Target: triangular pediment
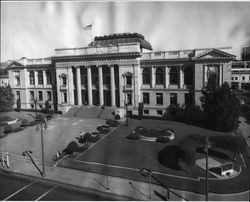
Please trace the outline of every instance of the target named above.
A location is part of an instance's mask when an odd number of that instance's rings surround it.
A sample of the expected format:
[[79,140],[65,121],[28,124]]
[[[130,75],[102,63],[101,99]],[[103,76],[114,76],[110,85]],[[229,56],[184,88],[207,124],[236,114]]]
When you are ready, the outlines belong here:
[[24,65],[18,62],[14,61],[12,62],[6,67],[9,68],[22,67],[24,67]]
[[236,56],[226,52],[216,49],[210,49],[206,51],[205,51],[201,53],[200,53],[194,57],[193,58],[194,60],[209,59],[234,59]]

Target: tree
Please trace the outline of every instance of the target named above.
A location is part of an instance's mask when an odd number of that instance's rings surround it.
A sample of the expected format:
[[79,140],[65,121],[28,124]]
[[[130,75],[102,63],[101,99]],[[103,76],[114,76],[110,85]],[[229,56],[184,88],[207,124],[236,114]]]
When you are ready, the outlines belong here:
[[21,99],[19,97],[17,100],[17,112],[20,112],[21,110]]
[[219,87],[212,84],[211,83],[205,87],[202,91],[202,95],[200,99],[202,104],[204,114],[206,118],[206,121],[211,128],[211,129],[220,131],[227,132],[237,129],[238,125],[238,119],[240,115],[240,103],[238,99],[234,93],[232,91],[229,85],[225,82]]
[[9,111],[13,110],[14,100],[14,95],[10,86],[9,85],[5,87],[0,87],[0,112]]

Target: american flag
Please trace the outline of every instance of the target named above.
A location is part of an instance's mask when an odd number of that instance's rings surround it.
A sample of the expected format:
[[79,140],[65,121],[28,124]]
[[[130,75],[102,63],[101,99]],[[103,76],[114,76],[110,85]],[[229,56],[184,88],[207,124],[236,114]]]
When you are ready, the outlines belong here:
[[90,24],[85,26],[84,25],[84,30],[92,30],[92,24]]

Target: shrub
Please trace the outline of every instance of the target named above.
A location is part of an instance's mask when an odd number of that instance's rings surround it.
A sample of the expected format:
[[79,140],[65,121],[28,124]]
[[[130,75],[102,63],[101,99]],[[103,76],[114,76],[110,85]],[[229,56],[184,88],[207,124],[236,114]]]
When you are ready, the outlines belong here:
[[120,115],[118,114],[116,114],[114,118],[116,120],[120,120]]
[[109,119],[109,120],[106,121],[106,124],[112,127],[115,127],[119,125],[119,123],[117,121]]
[[133,140],[140,139],[140,134],[134,130],[132,131],[131,132],[127,137],[127,139],[132,139]]
[[14,120],[14,118],[6,116],[4,117],[0,117],[0,122],[3,121],[10,121]]
[[25,118],[24,119],[23,117],[21,126],[25,126],[25,127],[29,125],[29,121]]
[[1,137],[3,133],[4,134],[5,129],[5,125],[1,125],[0,123],[0,135]]
[[67,154],[73,154],[73,152],[77,152],[78,150],[78,146],[76,142],[72,141],[67,145]]
[[10,86],[9,85],[6,87],[1,86],[0,89],[0,112],[9,111],[13,110],[14,100],[14,95]]
[[170,139],[166,136],[161,135],[157,137],[156,142],[165,143],[170,142]]

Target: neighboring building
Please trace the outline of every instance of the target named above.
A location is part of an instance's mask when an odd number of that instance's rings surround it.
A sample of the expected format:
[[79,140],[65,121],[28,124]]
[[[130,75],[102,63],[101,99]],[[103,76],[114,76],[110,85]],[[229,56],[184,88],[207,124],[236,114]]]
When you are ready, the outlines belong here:
[[70,106],[79,105],[102,105],[114,107],[124,108],[126,102],[128,106],[128,110],[134,114],[138,114],[138,104],[144,102],[144,115],[158,116],[162,116],[169,105],[176,105],[183,106],[191,104],[200,105],[201,90],[207,82],[213,82],[220,86],[223,82],[231,83],[231,66],[236,57],[224,51],[226,49],[202,49],[152,52],[151,44],[146,41],[142,35],[125,33],[98,37],[87,47],[77,48],[56,49],[54,57],[43,59],[38,59],[32,60],[24,58],[9,65],[10,84],[16,96],[21,98],[22,108],[34,108],[34,98],[38,98],[38,105],[43,107],[46,100],[50,97],[52,108],[56,110],[62,110]]
[[241,56],[243,61],[250,61],[250,45],[244,45],[242,48]]
[[10,63],[10,61],[6,62],[1,62],[0,71],[0,86],[5,86],[5,87],[9,84],[9,80],[8,71],[7,72],[6,68]]
[[231,84],[233,89],[239,89],[246,90],[250,90],[250,61],[234,61],[232,64],[232,70],[231,79],[232,83]]

